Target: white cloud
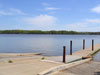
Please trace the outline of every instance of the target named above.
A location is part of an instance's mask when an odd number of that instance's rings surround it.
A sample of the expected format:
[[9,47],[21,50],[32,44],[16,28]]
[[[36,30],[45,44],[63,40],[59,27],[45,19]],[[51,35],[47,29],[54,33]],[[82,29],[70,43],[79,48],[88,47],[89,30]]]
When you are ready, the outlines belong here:
[[87,26],[87,23],[80,22],[80,23],[69,24],[65,25],[68,26],[66,28],[67,30],[80,31],[84,30]]
[[59,10],[61,8],[50,7],[46,7],[45,9],[46,11],[53,10]]
[[50,4],[45,2],[43,2],[42,5],[45,6],[50,6]]
[[41,4],[45,7],[43,9],[39,9],[39,10],[48,11],[52,11],[59,10],[61,8],[53,7],[48,3],[45,2]]
[[45,15],[41,15],[39,16],[38,16],[30,18],[25,19],[25,22],[29,23],[27,24],[38,25],[55,25],[57,20],[57,18],[53,16]]
[[87,19],[86,21],[90,23],[100,23],[100,19]]
[[10,8],[8,11],[0,10],[0,16],[5,16],[18,15],[25,15],[27,14],[18,9]]
[[0,8],[2,8],[2,10],[0,10],[0,16],[5,16],[18,15],[26,15],[26,13],[25,13],[19,9],[13,8],[6,8],[6,11],[2,4],[0,4]]
[[25,15],[27,14],[22,11],[18,9],[14,8],[10,8],[10,10],[9,8],[10,12],[17,14]]
[[97,6],[91,9],[92,12],[99,13],[100,15],[100,5]]
[[66,27],[67,30],[82,31],[99,31],[100,25],[100,19],[87,19],[81,22],[71,24],[67,24]]
[[13,14],[10,12],[6,12],[2,10],[0,10],[0,16],[4,16],[11,15]]

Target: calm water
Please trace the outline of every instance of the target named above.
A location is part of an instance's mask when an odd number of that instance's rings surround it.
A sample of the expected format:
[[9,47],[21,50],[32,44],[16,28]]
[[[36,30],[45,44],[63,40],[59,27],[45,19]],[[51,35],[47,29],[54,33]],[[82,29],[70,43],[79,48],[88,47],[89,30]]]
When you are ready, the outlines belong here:
[[100,52],[95,56],[94,57],[94,61],[99,61],[100,63]]
[[[91,46],[91,40],[93,39],[95,40],[95,44],[98,43],[100,43],[100,35],[32,35],[22,34],[24,35],[20,34],[19,35],[17,34],[18,35],[14,34],[0,34],[0,53],[21,53],[19,52],[24,53],[31,53],[29,52],[43,53],[43,55],[62,55],[62,48],[63,46],[67,46],[67,54],[69,54],[70,42],[71,39],[73,42],[73,52],[77,51],[78,50],[82,49],[83,38],[84,39],[86,39],[86,47]],[[100,58],[100,53],[99,56]]]

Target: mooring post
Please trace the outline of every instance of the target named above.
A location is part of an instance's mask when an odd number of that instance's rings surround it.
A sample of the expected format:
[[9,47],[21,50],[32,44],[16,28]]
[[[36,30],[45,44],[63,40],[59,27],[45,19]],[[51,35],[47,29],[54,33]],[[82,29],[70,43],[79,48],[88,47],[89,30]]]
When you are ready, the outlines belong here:
[[94,49],[94,40],[92,40],[92,52]]
[[72,55],[72,39],[70,42],[70,55]]
[[83,40],[83,51],[85,48],[85,40]]
[[66,46],[63,46],[63,63],[66,63]]

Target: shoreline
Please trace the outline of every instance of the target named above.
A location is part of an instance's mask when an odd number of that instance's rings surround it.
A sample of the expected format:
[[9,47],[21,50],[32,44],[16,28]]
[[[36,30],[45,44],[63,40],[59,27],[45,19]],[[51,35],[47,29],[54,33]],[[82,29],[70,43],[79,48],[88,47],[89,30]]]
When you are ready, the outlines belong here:
[[[100,34],[41,34],[35,33],[37,34],[27,34],[30,35],[100,35]],[[12,35],[25,35],[27,33],[23,34],[19,33],[19,34],[14,33],[10,33],[11,36]],[[9,34],[5,33],[4,35],[7,35],[5,34],[9,35]],[[1,33],[0,32],[0,34],[1,34]]]
[[[67,59],[68,58],[66,63],[63,63],[62,62],[62,56],[44,56],[40,54],[42,53],[0,53],[0,57],[3,57],[3,59],[0,59],[0,75],[8,75],[6,74],[15,75],[38,75],[36,74],[40,75],[44,75],[48,73],[52,74],[51,73],[59,72],[61,70],[72,67],[82,64],[86,62],[88,62],[93,58],[89,58],[82,60],[76,61],[69,63],[67,63],[68,61],[68,59],[75,60],[79,58],[82,58],[82,56],[87,56],[91,53],[96,51],[96,50],[100,49],[100,44],[95,44],[94,47],[95,45],[94,49],[95,47],[94,51],[91,50],[91,46],[85,49],[86,50],[81,50],[74,52],[72,56],[70,55],[66,55]],[[77,55],[78,57],[78,58],[76,57]]]

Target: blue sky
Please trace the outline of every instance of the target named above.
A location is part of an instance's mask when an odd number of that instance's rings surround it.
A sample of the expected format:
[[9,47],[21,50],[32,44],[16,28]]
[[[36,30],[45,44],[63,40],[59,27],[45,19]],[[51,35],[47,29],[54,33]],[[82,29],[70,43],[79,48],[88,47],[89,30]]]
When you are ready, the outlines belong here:
[[32,30],[66,30],[83,31],[93,31],[95,32],[100,31],[100,0],[0,0],[0,30],[8,30],[15,29]]

